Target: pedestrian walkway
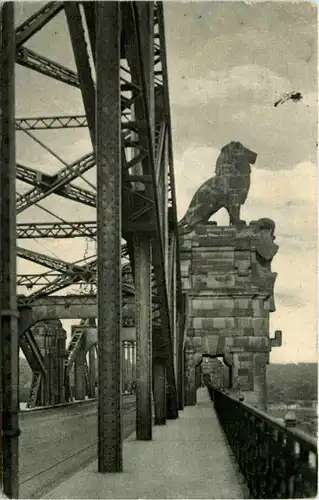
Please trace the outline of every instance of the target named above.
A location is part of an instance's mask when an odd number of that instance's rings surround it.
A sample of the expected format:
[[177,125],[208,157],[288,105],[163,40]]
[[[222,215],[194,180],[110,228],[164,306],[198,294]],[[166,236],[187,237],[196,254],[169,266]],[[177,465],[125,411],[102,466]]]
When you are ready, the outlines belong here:
[[180,419],[170,421],[164,426],[153,426],[153,441],[136,441],[133,433],[124,443],[124,473],[98,474],[96,461],[66,480],[42,498],[76,498],[80,499],[93,498],[153,499],[184,498],[202,499],[211,498],[249,498],[235,464],[206,389],[198,389],[198,405],[185,408],[180,414]]

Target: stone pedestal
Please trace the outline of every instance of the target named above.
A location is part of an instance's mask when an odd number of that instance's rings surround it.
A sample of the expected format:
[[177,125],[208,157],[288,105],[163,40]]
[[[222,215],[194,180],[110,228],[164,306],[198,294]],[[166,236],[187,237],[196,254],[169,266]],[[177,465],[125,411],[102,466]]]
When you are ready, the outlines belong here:
[[[180,243],[182,280],[183,289],[188,292],[190,317],[187,335],[195,352],[218,357],[227,357],[227,362],[231,368],[231,388],[236,393],[243,393],[245,401],[261,408],[266,409],[266,368],[272,343],[269,337],[269,313],[275,310],[273,292],[276,275],[270,270],[271,261],[279,248],[274,244],[273,227],[259,221],[243,227],[220,227],[212,225],[197,226],[190,232],[182,234]],[[190,358],[193,354],[189,351],[186,356],[187,360],[186,377],[188,400],[194,400],[193,380],[194,376]]]

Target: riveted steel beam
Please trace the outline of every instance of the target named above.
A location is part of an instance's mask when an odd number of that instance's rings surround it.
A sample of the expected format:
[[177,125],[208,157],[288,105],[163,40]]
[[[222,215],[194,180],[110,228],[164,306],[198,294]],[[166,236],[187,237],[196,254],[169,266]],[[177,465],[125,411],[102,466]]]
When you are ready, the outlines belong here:
[[55,192],[77,178],[92,168],[95,164],[95,158],[92,152],[84,156],[70,165],[64,167],[57,172],[55,181],[50,185],[52,186],[44,190],[38,187],[34,187],[33,189],[22,195],[17,204],[17,213],[21,213],[28,208],[38,202]]
[[[160,320],[162,325],[162,330],[166,336],[167,354],[167,370],[168,390],[170,401],[169,410],[169,416],[175,419],[178,415],[177,409],[176,386],[173,358],[173,340],[171,334],[171,321],[168,297],[168,288],[167,265],[165,265],[165,256],[167,252],[163,230],[163,220],[160,214],[160,203],[158,195],[159,183],[163,183],[162,178],[157,179],[155,167],[155,139],[151,124],[154,102],[154,98],[149,100],[150,91],[148,87],[148,73],[150,65],[146,66],[146,60],[153,56],[152,48],[146,48],[144,44],[146,35],[150,35],[150,28],[145,29],[145,23],[141,33],[141,28],[139,7],[137,2],[123,3],[125,14],[126,34],[124,31],[124,39],[127,44],[127,55],[133,83],[141,89],[141,95],[134,101],[134,115],[138,124],[144,123],[144,127],[138,127],[136,132],[143,154],[132,158],[136,163],[141,162],[143,175],[152,175],[152,181],[151,186],[145,186],[145,192],[150,200],[150,206],[148,213],[135,219],[133,223],[143,224],[149,222],[155,222],[156,231],[152,239],[153,246],[152,257],[156,279],[157,299],[159,303]],[[136,270],[132,267],[134,275]]]
[[[51,175],[18,163],[17,162],[16,171],[16,178],[43,191],[44,193],[56,183],[58,179],[58,175]],[[95,207],[96,201],[95,193],[83,188],[76,186],[70,182],[70,183],[64,186],[56,188],[55,193],[57,195],[76,202],[82,203],[88,206]],[[19,195],[17,202],[18,207],[24,204],[24,195]]]
[[93,1],[87,1],[83,3],[83,4],[85,15],[88,31],[90,41],[92,56],[95,64],[96,60],[96,24],[95,22],[96,18],[96,14],[95,9],[96,3]]
[[176,194],[174,170],[173,148],[172,139],[171,118],[170,107],[169,88],[167,64],[166,43],[164,20],[163,3],[158,1],[156,4],[156,11],[158,22],[158,29],[160,48],[161,66],[163,89],[163,100],[164,111],[167,117],[168,150],[169,178],[171,197],[170,202],[172,209],[172,218],[174,222],[174,231],[176,246],[176,277],[177,299],[177,307],[181,306],[182,300],[181,273],[180,272],[180,262],[179,258],[180,252],[178,220],[177,215]]
[[[142,230],[142,225],[151,223],[153,232],[158,230],[153,220],[154,206],[152,202],[151,210],[146,214],[146,221],[138,220],[133,226],[134,262],[134,277],[136,297],[136,315],[135,319],[136,331],[136,374],[137,378],[136,399],[136,437],[140,440],[152,440],[152,434],[152,302],[151,277],[151,260],[152,256],[151,241],[151,232]],[[131,46],[126,45],[126,54],[132,77],[132,83],[140,88],[142,79],[140,73],[141,69],[137,59],[142,56],[144,63],[146,87],[143,92],[147,92],[147,100],[150,116],[150,122],[146,125],[151,127],[151,134],[154,135],[154,109],[153,105],[154,97],[152,54],[152,48],[153,2],[140,2],[137,14],[139,18],[134,20],[134,12],[132,8],[126,10],[127,16],[131,15],[131,22],[128,21],[126,26],[127,34],[126,39],[130,40]],[[152,187],[153,177],[150,173],[148,144],[146,131],[139,130],[137,140],[133,141],[143,153],[135,155],[136,173],[140,170],[144,176],[150,178],[150,183],[145,184],[145,194],[151,199],[153,198]],[[134,114],[139,124],[145,120],[145,112],[142,95],[134,104]],[[139,41],[136,30],[143,30],[143,41],[139,51],[138,45]],[[134,179],[135,175],[134,168],[131,173]],[[130,229],[125,224],[125,230]]]
[[72,264],[67,264],[71,272],[68,273],[67,269],[63,269],[65,274],[61,274],[58,278],[54,279],[50,284],[45,286],[41,288],[35,292],[29,295],[28,300],[30,301],[34,298],[40,296],[44,294],[51,294],[59,291],[72,285],[83,281],[87,283],[96,283],[96,272],[97,264],[96,260],[95,260],[80,266],[75,266],[72,270]]
[[39,117],[26,117],[16,118],[15,122],[16,126],[16,130],[50,130],[55,129],[78,128],[83,128],[87,127],[87,120],[86,115],[68,115],[66,116],[61,116]]
[[96,225],[96,221],[81,221],[77,222],[65,222],[21,223],[17,223],[17,239],[49,238],[69,238],[82,237],[95,238],[97,230]]
[[[97,266],[96,259],[81,266],[79,265],[65,263],[53,260],[52,262],[44,260],[46,266],[54,268],[65,274],[59,274],[50,272],[38,274],[27,274],[17,275],[17,286],[25,286],[29,289],[31,289],[35,286],[43,286],[42,290],[35,292],[34,296],[41,295],[52,291],[52,286],[55,292],[68,286],[86,283],[96,285],[97,280],[96,273],[96,268]],[[122,288],[123,294],[134,292],[133,283],[131,272],[131,268],[129,264],[122,264]],[[27,259],[33,262],[39,263],[36,253],[35,257],[31,254]]]
[[121,391],[121,282],[121,161],[121,121],[120,90],[120,54],[121,20],[120,2],[111,1],[96,3],[97,28],[96,45],[96,62],[97,84],[96,94],[97,106],[97,138],[96,147],[97,169],[98,284],[98,355],[99,377],[98,413],[98,472],[121,472],[123,467]]
[[92,76],[89,58],[80,9],[79,2],[65,2],[65,11],[76,65],[77,69],[85,112],[87,117],[89,130],[93,148],[95,148],[95,88]]
[[68,68],[49,59],[41,55],[36,52],[25,47],[18,47],[16,54],[16,62],[20,65],[27,68],[38,72],[44,75],[52,78],[62,83],[78,88],[80,87],[79,80],[77,74]]
[[16,203],[15,180],[16,161],[15,156],[15,73],[14,69],[15,53],[14,2],[3,2],[0,7],[0,69],[0,186],[0,198],[1,202],[0,213],[0,270],[1,284],[0,307],[1,390],[2,442],[2,466],[3,476],[2,481],[4,494],[10,498],[19,498],[19,493],[19,410],[18,390],[19,382],[18,370],[19,364],[18,316],[16,287]]
[[42,372],[44,375],[46,371],[44,361],[41,352],[33,335],[30,329],[23,333],[25,334],[19,336],[19,344],[29,364],[29,365],[33,372],[37,371]]
[[27,42],[30,38],[40,30],[52,19],[63,9],[63,2],[48,2],[46,5],[30,17],[16,28],[16,47],[20,46]]
[[89,264],[82,266],[66,262],[61,259],[54,258],[41,253],[19,247],[17,247],[17,256],[42,266],[44,266],[54,270],[67,273],[71,272],[71,274],[74,272],[78,273],[89,267]]

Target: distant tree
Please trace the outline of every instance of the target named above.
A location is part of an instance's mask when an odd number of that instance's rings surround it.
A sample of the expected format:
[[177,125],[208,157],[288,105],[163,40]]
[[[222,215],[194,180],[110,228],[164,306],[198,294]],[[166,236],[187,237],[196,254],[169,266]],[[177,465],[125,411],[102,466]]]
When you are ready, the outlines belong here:
[[270,364],[267,368],[267,376],[268,400],[269,404],[278,404],[282,402],[286,404],[301,400],[315,401],[317,398],[317,386],[318,368],[316,364],[312,363],[301,363],[297,364]]

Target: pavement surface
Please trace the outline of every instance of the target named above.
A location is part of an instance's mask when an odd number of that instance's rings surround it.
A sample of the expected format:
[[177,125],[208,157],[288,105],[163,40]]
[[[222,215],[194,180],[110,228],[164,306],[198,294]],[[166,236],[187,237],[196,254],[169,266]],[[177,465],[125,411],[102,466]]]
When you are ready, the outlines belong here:
[[90,498],[103,499],[114,498],[148,499],[189,498],[197,499],[212,498],[248,498],[247,492],[235,464],[206,389],[198,389],[198,405],[184,408],[178,420],[168,421],[165,426],[153,426],[153,441],[136,441],[135,432],[124,442],[124,473],[104,474],[97,473],[97,460],[64,481],[41,498],[72,498],[83,499]]
[[[19,417],[21,430],[20,443],[20,498],[40,498],[63,480],[97,458],[97,402],[88,401],[81,404],[64,406],[42,410],[21,412]],[[136,413],[135,396],[123,396],[123,426],[124,438],[134,432]]]

